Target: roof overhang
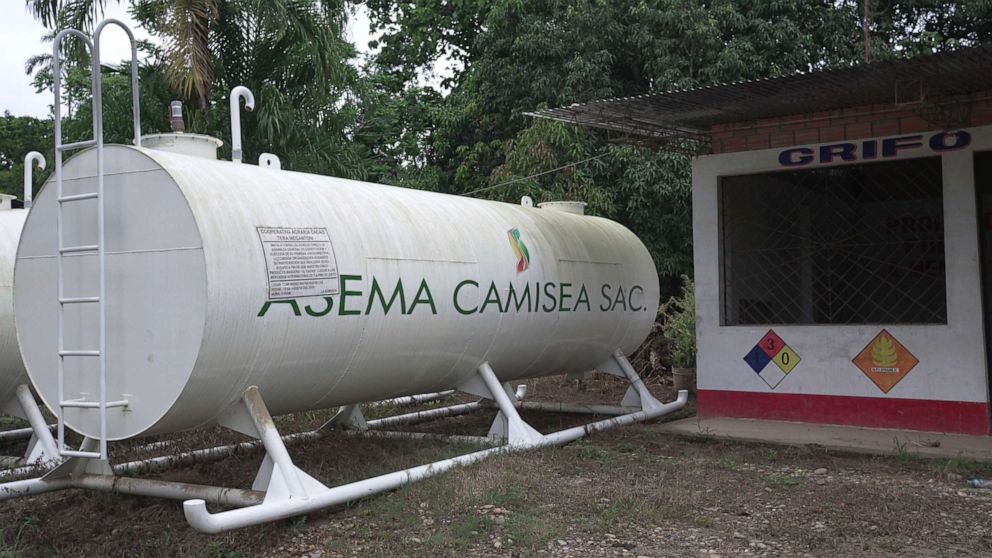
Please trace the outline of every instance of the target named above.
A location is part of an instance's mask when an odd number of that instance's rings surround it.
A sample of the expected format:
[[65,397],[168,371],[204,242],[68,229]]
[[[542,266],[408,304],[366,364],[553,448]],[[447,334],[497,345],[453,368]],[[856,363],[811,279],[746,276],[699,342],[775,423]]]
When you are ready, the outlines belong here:
[[931,55],[888,60],[839,68],[796,73],[778,77],[595,101],[525,114],[533,117],[550,119],[608,130],[613,138],[628,142],[654,144],[683,140],[708,144],[710,133],[714,126],[878,104],[883,105],[929,106],[928,114],[946,115],[955,111],[940,110],[940,105],[957,104],[979,91],[992,91],[992,44]]

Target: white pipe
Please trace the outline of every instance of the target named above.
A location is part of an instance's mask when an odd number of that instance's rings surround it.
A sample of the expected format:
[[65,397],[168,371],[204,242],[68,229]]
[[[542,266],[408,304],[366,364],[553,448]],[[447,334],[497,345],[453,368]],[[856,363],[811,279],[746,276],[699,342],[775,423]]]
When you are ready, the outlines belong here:
[[19,497],[72,488],[77,488],[180,500],[186,500],[193,496],[214,504],[229,506],[253,506],[263,503],[265,493],[258,491],[218,487],[177,482],[83,473],[78,475],[61,476],[48,479],[43,477],[7,483],[0,485],[0,501]]
[[46,159],[42,153],[35,151],[31,151],[24,157],[24,190],[23,194],[24,208],[27,209],[31,207],[33,196],[33,178],[32,174],[33,166],[33,162],[37,162],[39,170],[44,170],[46,167]]
[[616,427],[650,420],[681,409],[688,400],[688,390],[680,390],[675,401],[662,404],[654,409],[640,411],[603,420],[545,435],[543,440],[538,447],[543,447],[549,445],[559,445],[571,442],[593,433]]
[[[28,438],[34,433],[34,428],[21,428],[19,429],[13,429],[4,431],[0,431],[0,441],[7,441]],[[50,430],[56,426],[54,425],[47,425]]]
[[568,443],[591,433],[655,418],[682,408],[688,399],[688,391],[682,390],[675,401],[657,407],[649,411],[641,411],[588,424],[547,435],[530,444],[508,445],[476,452],[332,488],[312,494],[308,500],[289,499],[212,514],[206,509],[206,502],[201,499],[190,500],[183,503],[185,517],[193,528],[205,533],[217,533],[309,513],[401,487],[407,484],[445,472],[455,467],[472,464],[493,455]]
[[276,170],[281,170],[281,162],[277,155],[270,153],[263,153],[259,156],[258,165],[259,167],[270,168]]
[[58,448],[49,428],[29,388],[26,384],[19,384],[16,389],[16,395],[29,423],[30,423],[36,437],[37,443],[41,444],[45,456],[44,459],[49,460],[57,459],[59,456]]
[[192,484],[179,482],[104,475],[84,474],[72,478],[72,487],[144,496],[183,500],[194,494],[200,494],[202,499],[211,503],[228,506],[250,506],[262,503],[264,499],[264,493],[259,491]]
[[163,441],[153,442],[132,448],[135,452],[148,452],[168,448],[176,444],[178,440],[165,440]]
[[295,467],[256,386],[251,386],[244,392],[243,401],[246,407],[269,457],[275,465],[279,466],[280,472],[291,496],[295,498],[306,498],[306,492]]
[[367,421],[368,428],[378,428],[406,424],[411,424],[428,420],[450,416],[465,414],[485,407],[484,403],[480,401],[470,403],[460,404],[428,410],[381,418]]
[[[114,473],[119,475],[138,474],[208,461],[223,459],[236,453],[253,451],[262,445],[261,441],[255,440],[239,443],[187,451],[176,454],[127,462],[113,466]],[[369,428],[421,422],[431,419],[463,414],[485,407],[483,402],[456,405],[368,421]],[[325,434],[318,431],[311,431],[285,435],[281,437],[283,443],[288,444],[317,440]],[[15,478],[26,475],[38,474],[38,466],[25,466],[2,471],[6,476]],[[447,391],[438,393],[407,396],[414,399],[437,395],[448,395]],[[33,429],[22,429],[25,437],[35,432]],[[1,441],[7,433],[0,432]],[[155,443],[166,445],[169,441]]]
[[253,94],[246,86],[235,86],[230,93],[230,112],[232,143],[232,162],[239,164],[242,163],[242,150],[241,123],[239,105],[239,99],[244,97],[245,103],[245,110],[250,112],[254,109],[255,101]]
[[468,444],[491,446],[500,443],[495,439],[483,436],[449,435],[430,433],[416,432],[394,431],[364,430],[366,431],[350,430],[345,430],[345,434],[361,437],[381,439],[392,439],[425,440],[438,441],[447,443]]
[[25,496],[39,494],[47,492],[72,488],[71,477],[61,477],[47,480],[42,477],[4,483],[0,485],[0,501]]
[[615,406],[611,405],[581,404],[574,404],[558,402],[529,401],[515,403],[515,407],[526,410],[534,410],[564,413],[583,414],[614,415],[618,416],[632,413],[641,410],[635,407]]
[[455,394],[455,390],[444,391],[420,394],[395,398],[373,402],[365,405],[367,407],[394,405],[399,406],[410,405],[440,399]]
[[[183,452],[176,454],[127,462],[113,466],[114,473],[119,475],[136,474],[162,470],[181,465],[187,465],[226,458],[236,453],[252,451],[262,445],[259,440]],[[285,437],[297,441],[305,439],[299,434]]]
[[[172,455],[158,457],[133,461],[113,466],[114,474],[139,474],[144,472],[161,470],[180,465],[187,465],[206,461],[222,459],[236,453],[252,451],[262,445],[261,441],[255,440],[240,443],[188,451]],[[376,428],[401,424],[409,424],[437,418],[467,413],[484,407],[481,402],[474,402],[367,421],[370,428]],[[319,431],[309,431],[285,435],[280,438],[284,444],[289,444],[320,439],[326,433]],[[18,473],[24,474],[28,472],[27,468],[13,470],[9,473],[14,476]]]

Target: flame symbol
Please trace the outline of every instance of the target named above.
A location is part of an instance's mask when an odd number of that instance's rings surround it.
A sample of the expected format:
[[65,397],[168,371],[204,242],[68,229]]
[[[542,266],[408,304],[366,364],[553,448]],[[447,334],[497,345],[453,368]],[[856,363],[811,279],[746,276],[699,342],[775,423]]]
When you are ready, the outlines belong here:
[[518,273],[521,273],[529,267],[530,258],[528,249],[524,243],[520,238],[520,231],[516,228],[508,230],[508,239],[518,259],[516,267]]
[[883,335],[876,340],[872,349],[871,357],[873,362],[877,367],[886,368],[891,368],[896,367],[898,358],[897,351],[891,340],[887,336]]

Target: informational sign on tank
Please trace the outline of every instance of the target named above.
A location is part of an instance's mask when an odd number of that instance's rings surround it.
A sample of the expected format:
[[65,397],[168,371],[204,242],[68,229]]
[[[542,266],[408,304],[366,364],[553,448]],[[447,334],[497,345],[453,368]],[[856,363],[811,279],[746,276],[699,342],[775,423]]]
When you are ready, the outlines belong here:
[[256,227],[262,245],[266,263],[269,296],[270,300],[288,299],[302,297],[337,295],[339,282],[335,255],[326,228],[294,227]]

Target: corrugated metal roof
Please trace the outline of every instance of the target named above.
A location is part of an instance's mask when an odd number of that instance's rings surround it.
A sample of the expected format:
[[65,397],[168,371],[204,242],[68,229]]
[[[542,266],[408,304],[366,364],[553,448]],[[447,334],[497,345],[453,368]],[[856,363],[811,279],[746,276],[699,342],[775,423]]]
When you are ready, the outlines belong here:
[[618,132],[636,141],[654,142],[680,138],[708,141],[708,135],[714,125],[831,110],[866,105],[896,103],[896,89],[919,91],[921,81],[925,99],[949,98],[992,89],[992,44],[931,55],[882,61],[839,68],[790,74],[785,76],[595,101],[530,113],[529,116],[558,120]]

